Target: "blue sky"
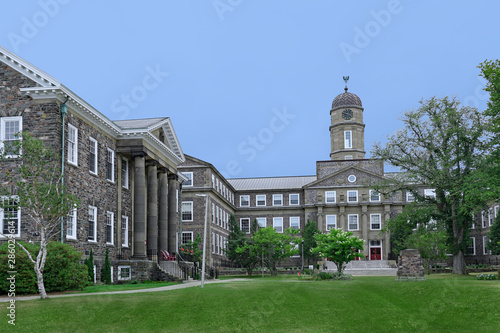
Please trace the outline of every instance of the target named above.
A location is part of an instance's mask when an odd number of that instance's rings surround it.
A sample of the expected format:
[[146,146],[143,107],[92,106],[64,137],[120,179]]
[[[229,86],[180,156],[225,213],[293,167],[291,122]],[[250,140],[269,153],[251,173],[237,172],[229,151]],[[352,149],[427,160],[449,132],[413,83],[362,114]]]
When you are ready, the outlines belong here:
[[399,117],[406,110],[418,107],[420,100],[432,97],[455,96],[464,103],[484,110],[487,99],[477,65],[486,59],[499,59],[500,48],[497,36],[500,1],[336,1],[328,0],[306,1],[283,0],[129,1],[24,0],[3,2],[0,13],[0,44],[53,76],[112,120],[170,116],[184,153],[210,162],[227,178],[308,175],[315,175],[315,160],[329,160],[330,146],[329,126],[331,102],[344,88],[343,76],[350,76],[349,91],[358,95],[364,104],[365,149],[369,152],[373,143],[383,140],[402,126]]

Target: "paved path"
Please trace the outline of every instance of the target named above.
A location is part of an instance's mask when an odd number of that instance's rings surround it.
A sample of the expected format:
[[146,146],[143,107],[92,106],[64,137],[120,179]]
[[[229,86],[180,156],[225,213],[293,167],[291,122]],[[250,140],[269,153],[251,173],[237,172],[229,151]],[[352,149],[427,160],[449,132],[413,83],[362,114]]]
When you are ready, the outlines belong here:
[[[115,291],[107,292],[85,293],[66,294],[54,295],[49,294],[49,298],[58,298],[66,297],[87,296],[102,295],[119,294],[130,294],[135,293],[156,292],[170,290],[182,289],[201,285],[201,281],[192,281],[190,282],[160,287],[143,289],[131,290]],[[217,280],[209,280],[205,281],[205,284],[212,284],[230,282],[244,282],[251,281],[250,279],[238,278],[237,279]],[[27,300],[31,300],[40,299],[40,295],[36,295],[32,296],[16,296],[15,299],[16,301]],[[8,302],[12,299],[6,296],[0,297],[0,302]]]

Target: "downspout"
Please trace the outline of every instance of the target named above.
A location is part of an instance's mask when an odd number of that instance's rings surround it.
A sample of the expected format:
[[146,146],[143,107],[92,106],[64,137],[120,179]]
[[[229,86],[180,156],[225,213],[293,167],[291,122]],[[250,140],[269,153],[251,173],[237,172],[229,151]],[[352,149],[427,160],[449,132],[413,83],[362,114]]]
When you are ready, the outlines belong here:
[[[67,114],[67,109],[66,102],[68,101],[69,97],[68,95],[65,101],[60,107],[60,109],[62,117],[62,143],[61,164],[61,180],[62,190],[64,190],[64,171],[65,171],[64,167],[65,163],[64,164],[65,158],[65,117]],[[61,217],[61,243],[63,243],[64,237],[64,219],[65,218]]]

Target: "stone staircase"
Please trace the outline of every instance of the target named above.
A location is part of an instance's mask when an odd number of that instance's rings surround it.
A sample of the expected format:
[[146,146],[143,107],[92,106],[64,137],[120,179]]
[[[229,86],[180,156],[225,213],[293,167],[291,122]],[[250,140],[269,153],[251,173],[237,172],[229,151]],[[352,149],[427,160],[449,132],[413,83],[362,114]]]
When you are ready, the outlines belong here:
[[157,263],[157,265],[158,269],[165,274],[174,278],[178,280],[185,280],[185,275],[182,270],[179,266],[177,262],[171,261],[161,261]]
[[[353,275],[354,276],[396,276],[397,270],[394,264],[386,260],[376,260],[370,261],[366,260],[360,260],[358,261],[352,261],[345,267],[344,273]],[[336,271],[337,269],[335,264],[331,262],[326,262],[327,271]]]

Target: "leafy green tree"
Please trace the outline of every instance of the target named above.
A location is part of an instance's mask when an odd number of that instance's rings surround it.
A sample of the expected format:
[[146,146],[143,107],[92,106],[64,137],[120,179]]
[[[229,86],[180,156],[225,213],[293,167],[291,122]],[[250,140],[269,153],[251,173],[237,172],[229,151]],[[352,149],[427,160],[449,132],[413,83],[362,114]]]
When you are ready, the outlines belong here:
[[[69,214],[79,203],[75,196],[65,189],[60,169],[60,158],[53,150],[45,146],[43,142],[27,133],[21,133],[18,140],[12,141],[1,150],[0,155],[4,168],[1,177],[4,186],[0,186],[0,191],[7,196],[12,196],[12,187],[17,195],[16,204],[30,218],[23,221],[31,232],[39,233],[40,248],[35,258],[20,242],[16,244],[25,251],[33,265],[37,278],[38,290],[42,299],[47,298],[43,277],[43,273],[47,256],[47,243],[61,232],[61,220]],[[0,200],[0,206],[8,205],[12,208],[12,200]],[[14,164],[11,160],[13,155],[17,157]]]
[[315,235],[320,232],[315,221],[309,220],[305,225],[302,233],[303,237],[303,249],[304,257],[309,265],[311,261],[314,261],[318,259],[318,255],[310,251],[317,246]]
[[406,242],[407,248],[416,249],[418,250],[428,269],[428,274],[430,274],[431,267],[434,266],[437,271],[437,263],[446,258],[446,252],[447,248],[446,244],[447,236],[446,231],[440,225],[432,222],[425,224],[419,225],[416,231],[410,235]]
[[[372,156],[401,169],[402,173],[389,181],[376,187],[380,193],[407,190],[414,194],[418,201],[432,205],[436,208],[436,220],[442,222],[447,232],[449,249],[453,255],[453,274],[467,274],[464,257],[468,244],[468,233],[473,222],[471,213],[479,207],[484,207],[486,198],[482,194],[488,190],[485,183],[478,181],[484,173],[484,161],[489,149],[484,141],[487,131],[487,124],[481,113],[475,108],[460,106],[458,100],[445,98],[441,99],[432,98],[422,102],[418,109],[405,112],[402,118],[405,127],[389,138],[384,147],[379,144],[374,146]],[[423,185],[435,189],[435,196],[426,196],[418,189]]]
[[243,247],[238,247],[237,252],[242,253],[246,252],[251,256],[258,259],[261,259],[271,272],[271,276],[277,276],[277,266],[285,259],[293,255],[298,253],[298,245],[301,241],[301,238],[295,237],[300,231],[289,228],[283,233],[278,233],[273,227],[259,228],[251,238],[251,242],[246,243]]
[[[250,246],[253,242],[251,238],[247,237],[245,233],[241,231],[234,215],[231,214],[229,221],[229,232],[227,244],[226,255],[228,259],[246,269],[248,276],[252,276],[254,268],[257,266],[260,261],[256,253],[254,253],[254,247]],[[254,220],[251,225],[251,236],[258,230],[258,225],[256,220]],[[238,252],[238,248],[244,248],[246,250]]]
[[487,245],[487,249],[491,250],[492,254],[495,255],[500,255],[500,213],[495,219],[494,223],[493,224],[490,228],[490,230],[488,234],[489,243]]
[[107,248],[106,247],[105,259],[104,264],[101,275],[101,281],[105,284],[111,284],[111,266],[109,258],[109,252]]
[[88,275],[90,283],[93,284],[95,279],[94,278],[94,265],[93,252],[91,247],[89,256],[84,262],[87,267]]
[[362,253],[364,241],[353,235],[353,233],[344,231],[340,229],[331,229],[329,234],[320,233],[315,235],[317,246],[311,251],[314,253],[335,263],[338,273],[342,274],[347,264],[357,257],[364,258]]

